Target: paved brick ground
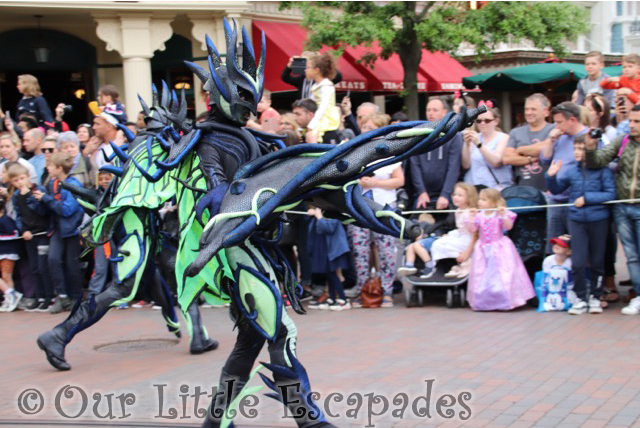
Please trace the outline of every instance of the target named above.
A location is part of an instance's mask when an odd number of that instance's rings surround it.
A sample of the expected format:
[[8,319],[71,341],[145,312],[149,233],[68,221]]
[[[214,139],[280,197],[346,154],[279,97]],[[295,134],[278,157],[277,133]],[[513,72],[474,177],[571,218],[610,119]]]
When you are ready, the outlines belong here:
[[[314,389],[322,394],[321,404],[330,392],[344,393],[345,401],[331,404],[332,413],[342,415],[332,420],[340,427],[364,427],[369,423],[364,410],[354,419],[345,417],[345,412],[356,407],[345,403],[347,394],[362,393],[366,409],[368,392],[386,396],[390,401],[399,393],[406,393],[411,401],[426,394],[427,381],[433,379],[429,418],[414,415],[410,404],[402,419],[391,413],[402,405],[391,401],[389,411],[373,418],[369,426],[384,427],[579,427],[640,427],[640,317],[626,317],[619,314],[620,303],[600,315],[570,316],[564,313],[540,314],[529,308],[507,313],[475,313],[467,309],[445,309],[442,301],[435,301],[428,307],[406,309],[402,303],[391,309],[312,312],[305,316],[293,316],[300,332],[299,355],[308,370]],[[100,345],[126,340],[173,338],[165,330],[159,312],[148,308],[110,312],[100,324],[76,337],[66,351],[73,370],[63,373],[52,369],[34,343],[38,334],[63,319],[64,315],[16,313],[0,314],[3,341],[2,384],[0,391],[0,425],[31,422],[47,427],[46,421],[72,421],[81,427],[100,422],[130,426],[198,426],[191,399],[187,400],[190,419],[182,418],[180,384],[206,389],[213,386],[235,338],[226,309],[203,309],[205,323],[222,344],[219,350],[201,356],[189,356],[187,341],[152,351],[109,353],[96,350]],[[102,421],[93,415],[94,393],[135,393],[136,403],[128,407],[131,417]],[[61,418],[54,406],[55,396],[66,384],[81,387],[87,392],[88,407],[78,420]],[[258,419],[240,419],[240,426],[294,426],[290,421],[282,419],[282,409],[276,402],[261,396]],[[45,398],[44,407],[37,415],[25,416],[16,406],[20,393],[29,388],[37,388]],[[457,400],[467,391],[471,397],[461,397],[471,411],[468,420],[459,419],[465,409],[457,402],[451,407],[454,417],[446,420],[437,414],[436,403],[441,396],[451,394]],[[153,384],[165,384],[164,415],[169,407],[178,407],[178,420],[158,419],[158,388]],[[62,408],[70,415],[78,411],[77,399],[62,398]],[[97,410],[103,415],[107,408],[103,401]],[[113,415],[122,416],[116,401]],[[416,403],[424,408],[425,398]],[[261,359],[269,358],[264,350]]]

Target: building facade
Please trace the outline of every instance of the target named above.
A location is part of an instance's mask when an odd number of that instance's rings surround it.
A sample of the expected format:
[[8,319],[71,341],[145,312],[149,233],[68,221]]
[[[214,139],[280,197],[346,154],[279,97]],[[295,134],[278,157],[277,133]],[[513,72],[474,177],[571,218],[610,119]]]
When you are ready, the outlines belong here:
[[89,2],[69,1],[46,2],[42,1],[0,2],[0,102],[4,110],[12,112],[21,96],[16,89],[16,77],[21,74],[32,74],[38,77],[45,97],[52,108],[60,102],[74,106],[72,114],[76,122],[87,121],[91,118],[85,104],[96,99],[98,87],[105,84],[112,84],[119,88],[121,101],[127,106],[129,120],[134,119],[139,108],[138,95],[150,101],[152,82],[166,81],[174,88],[187,90],[191,109],[198,113],[205,111],[206,107],[199,80],[184,66],[182,60],[190,60],[207,67],[206,56],[205,34],[209,35],[221,53],[225,53],[223,18],[234,19],[240,27],[246,25],[250,35],[252,20],[276,20],[282,22],[299,22],[302,16],[296,11],[278,11],[279,2],[219,1],[132,2],[102,1]]

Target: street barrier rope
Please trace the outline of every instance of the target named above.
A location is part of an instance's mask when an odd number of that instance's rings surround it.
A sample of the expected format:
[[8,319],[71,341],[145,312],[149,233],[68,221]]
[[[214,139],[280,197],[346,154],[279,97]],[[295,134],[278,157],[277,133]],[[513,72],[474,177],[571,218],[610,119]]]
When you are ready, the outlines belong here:
[[[507,209],[512,211],[559,207],[570,207],[575,205],[567,202],[562,204],[551,204],[528,206],[507,207]],[[415,210],[401,211],[401,215],[420,214],[449,213],[455,213],[458,209],[445,209],[441,210]],[[618,200],[614,200],[605,202],[601,204],[608,205],[626,203],[640,203],[640,199],[622,199]],[[294,211],[285,211],[285,213],[299,215],[308,215],[308,212]],[[500,208],[491,208],[489,209],[485,209],[485,211],[496,211]],[[590,206],[597,205],[602,205],[600,204],[590,204]]]

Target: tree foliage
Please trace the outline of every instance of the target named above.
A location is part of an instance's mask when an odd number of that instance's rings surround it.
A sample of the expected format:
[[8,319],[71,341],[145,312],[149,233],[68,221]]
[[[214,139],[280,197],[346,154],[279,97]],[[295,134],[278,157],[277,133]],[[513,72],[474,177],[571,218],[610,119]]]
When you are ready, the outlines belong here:
[[[468,2],[452,1],[446,2],[384,2],[358,1],[348,2],[332,1],[300,2],[286,1],[281,3],[281,8],[298,8],[304,13],[303,26],[310,30],[307,47],[314,50],[326,45],[341,49],[362,44],[368,45],[377,40],[382,49],[380,56],[385,59],[395,52],[399,54],[405,70],[405,89],[415,88],[417,80],[417,69],[421,56],[420,46],[429,51],[442,51],[454,54],[463,42],[471,44],[480,58],[488,57],[498,44],[504,42],[519,42],[527,38],[539,49],[550,48],[560,57],[567,52],[566,42],[574,40],[589,29],[588,11],[583,7],[570,2],[543,2],[491,1],[478,10],[471,10]],[[369,64],[375,61],[376,55],[370,55],[364,59]],[[415,102],[417,107],[417,96],[405,102]]]

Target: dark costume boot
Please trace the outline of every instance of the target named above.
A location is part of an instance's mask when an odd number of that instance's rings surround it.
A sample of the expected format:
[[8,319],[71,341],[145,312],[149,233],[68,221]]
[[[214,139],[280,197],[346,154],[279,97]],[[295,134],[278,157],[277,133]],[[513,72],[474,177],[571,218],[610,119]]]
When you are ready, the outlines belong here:
[[51,330],[40,335],[37,340],[38,347],[45,352],[48,362],[57,369],[63,371],[70,370],[70,366],[65,359],[65,347],[71,340],[76,333],[86,328],[102,317],[108,308],[98,311],[95,302],[95,297],[91,295],[90,299],[77,304],[67,319],[55,327]]
[[219,342],[208,337],[208,334],[202,322],[201,316],[197,302],[195,302],[189,306],[187,317],[185,317],[187,322],[189,331],[191,332],[190,345],[190,354],[200,354],[217,349]]
[[98,295],[92,295],[86,300],[78,302],[67,319],[55,327],[51,330],[40,335],[37,340],[38,347],[44,351],[49,362],[52,366],[59,370],[69,370],[71,367],[67,362],[64,355],[66,346],[78,332],[82,331],[95,323],[103,317],[108,311],[113,303],[121,299],[130,293],[133,281],[128,281],[121,285],[114,285],[108,288]]

